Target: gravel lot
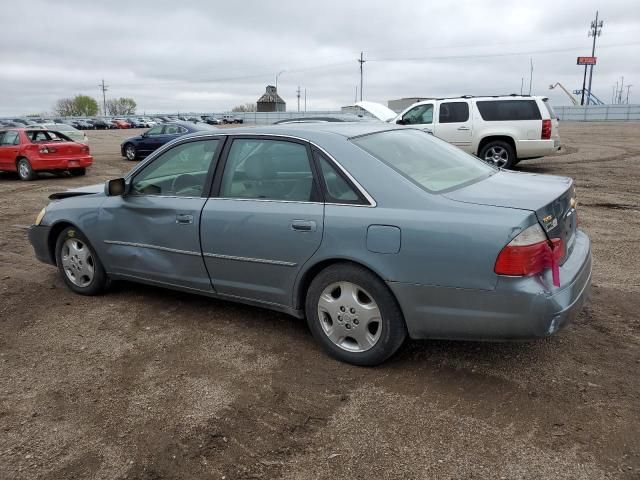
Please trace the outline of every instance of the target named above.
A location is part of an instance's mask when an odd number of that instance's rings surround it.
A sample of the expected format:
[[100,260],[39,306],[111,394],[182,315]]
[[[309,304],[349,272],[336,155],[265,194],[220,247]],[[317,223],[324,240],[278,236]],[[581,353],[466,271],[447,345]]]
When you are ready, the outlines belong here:
[[50,193],[119,176],[133,165],[119,156],[120,140],[136,131],[88,132],[95,162],[85,178],[44,176],[36,182],[19,182],[14,174],[0,175],[0,479],[167,479],[249,479],[424,478],[561,479],[640,478],[640,257],[640,123],[560,124],[564,154],[519,164],[520,171],[574,176],[578,185],[579,224],[592,237],[594,252],[594,282],[590,302],[575,323],[553,338],[530,343],[508,344],[433,341],[411,342],[383,366],[371,369],[352,367],[327,358],[317,347],[303,322],[278,313],[130,283],[118,283],[107,295],[90,299],[67,291],[55,268],[36,262],[25,233]]

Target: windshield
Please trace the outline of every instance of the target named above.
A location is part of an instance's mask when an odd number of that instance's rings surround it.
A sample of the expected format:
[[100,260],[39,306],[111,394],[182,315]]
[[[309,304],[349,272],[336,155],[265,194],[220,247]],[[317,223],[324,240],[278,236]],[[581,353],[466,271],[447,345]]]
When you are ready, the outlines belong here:
[[370,154],[388,165],[414,183],[430,192],[440,192],[458,187],[489,176],[496,172],[495,168],[449,144],[434,137],[424,131],[413,129],[399,129],[370,134],[351,139],[352,142]]

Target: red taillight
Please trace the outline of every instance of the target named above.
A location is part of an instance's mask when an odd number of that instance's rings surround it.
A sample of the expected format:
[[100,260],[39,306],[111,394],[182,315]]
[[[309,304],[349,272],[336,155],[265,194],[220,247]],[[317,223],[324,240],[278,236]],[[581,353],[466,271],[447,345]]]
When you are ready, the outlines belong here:
[[54,153],[58,150],[57,149],[53,147],[49,147],[45,146],[39,149],[39,151],[41,154]]
[[85,153],[89,153],[90,151],[90,149],[88,145],[85,145],[82,147],[82,151]]
[[542,120],[542,124],[541,137],[542,140],[547,140],[551,138],[552,124],[551,120],[549,119],[544,119],[546,120]]
[[564,255],[564,246],[561,238],[554,238],[549,242],[541,227],[537,224],[524,231],[503,248],[497,257],[494,270],[496,274],[514,276],[527,276],[537,274],[548,268],[557,269],[557,265]]

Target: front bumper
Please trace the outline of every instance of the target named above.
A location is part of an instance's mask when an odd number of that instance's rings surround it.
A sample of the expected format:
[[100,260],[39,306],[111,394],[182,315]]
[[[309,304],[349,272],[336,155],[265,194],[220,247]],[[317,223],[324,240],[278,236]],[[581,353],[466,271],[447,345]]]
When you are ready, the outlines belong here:
[[429,338],[479,340],[521,340],[549,336],[568,324],[577,316],[586,301],[591,286],[592,264],[590,241],[586,234],[578,230],[574,248],[570,256],[560,268],[561,287],[553,287],[550,270],[541,276],[523,277],[500,277],[495,290],[478,290],[419,285],[394,282],[388,282],[403,311],[409,335],[413,338]]
[[51,230],[51,226],[33,225],[28,229],[28,238],[34,250],[37,259],[45,263],[55,265],[55,260],[49,247],[49,239]]

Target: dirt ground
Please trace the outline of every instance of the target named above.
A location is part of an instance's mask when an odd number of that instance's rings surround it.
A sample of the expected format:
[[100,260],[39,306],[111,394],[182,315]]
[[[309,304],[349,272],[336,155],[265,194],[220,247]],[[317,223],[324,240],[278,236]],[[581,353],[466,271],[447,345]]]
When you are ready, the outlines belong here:
[[21,182],[12,174],[0,174],[0,478],[5,479],[367,479],[561,479],[640,478],[640,161],[640,123],[577,124],[564,123],[560,125],[565,154],[519,164],[521,171],[566,175],[577,179],[579,224],[592,237],[594,253],[593,289],[590,301],[575,323],[550,339],[528,343],[508,344],[432,341],[411,342],[382,367],[366,369],[335,362],[320,351],[303,322],[278,313],[130,283],[119,283],[105,296],[90,298],[75,295],[66,289],[55,268],[36,262],[25,233],[50,193],[119,176],[133,166],[119,156],[119,142],[134,131],[88,132],[96,162],[84,178],[46,176],[35,182]]

